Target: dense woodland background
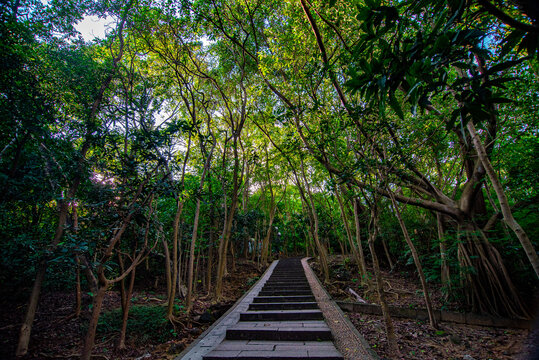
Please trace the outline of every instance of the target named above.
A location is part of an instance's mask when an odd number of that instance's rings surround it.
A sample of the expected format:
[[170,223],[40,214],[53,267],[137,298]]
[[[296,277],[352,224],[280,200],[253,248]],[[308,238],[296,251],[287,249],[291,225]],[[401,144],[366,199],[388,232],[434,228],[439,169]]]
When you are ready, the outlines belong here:
[[[464,310],[518,318],[533,318],[539,270],[538,239],[539,121],[539,11],[536,1],[464,0],[425,1],[336,0],[60,1],[11,0],[0,3],[0,237],[2,297],[23,296],[28,302],[16,354],[26,354],[40,293],[61,290],[75,291],[74,316],[89,310],[91,314],[85,326],[82,358],[90,358],[105,293],[120,288],[124,323],[118,346],[123,347],[132,290],[139,276],[165,291],[167,301],[161,316],[173,322],[192,309],[193,300],[209,293],[216,302],[222,297],[223,281],[239,259],[252,259],[261,268],[277,256],[306,255],[318,258],[324,281],[329,281],[328,254],[348,255],[361,284],[376,289],[384,310],[384,290],[379,268],[407,267],[416,271],[424,289],[425,306],[431,308],[426,283],[442,288],[448,301],[457,301]],[[73,26],[88,15],[113,18],[115,24],[105,38],[86,43]],[[392,320],[385,315],[385,327],[391,344]],[[83,294],[90,294],[91,304],[82,304]]]

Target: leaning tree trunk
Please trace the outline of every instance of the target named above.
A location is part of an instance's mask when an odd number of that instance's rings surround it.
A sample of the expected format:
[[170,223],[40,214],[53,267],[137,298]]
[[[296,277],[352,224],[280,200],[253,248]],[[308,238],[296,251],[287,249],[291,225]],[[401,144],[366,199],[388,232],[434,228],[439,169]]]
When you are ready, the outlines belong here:
[[442,284],[445,288],[447,293],[446,297],[451,291],[451,281],[449,267],[447,260],[447,249],[444,234],[445,233],[443,221],[443,215],[439,213],[436,213],[437,223],[437,227],[439,243],[440,255],[441,261],[440,268],[441,280]]
[[124,282],[122,279],[121,285],[124,290],[123,291],[125,295],[125,299],[123,299],[122,308],[122,323],[118,345],[118,349],[126,349],[125,341],[127,328],[127,323],[130,309],[131,299],[133,292],[136,270],[136,268],[131,271],[129,283],[127,290],[125,288]]
[[377,224],[378,220],[378,214],[374,207],[371,210],[371,223],[368,239],[368,243],[372,258],[374,275],[376,280],[376,287],[382,311],[388,342],[389,353],[397,358],[400,354],[394,329],[387,302],[383,285],[383,281],[376,252],[374,246],[374,242],[377,236],[378,228]]
[[424,294],[424,297],[428,313],[430,325],[435,329],[439,328],[438,327],[429,294],[425,276],[422,267],[419,257],[418,253],[409,235],[408,231],[404,222],[397,204],[392,192],[389,191],[390,198],[397,218],[405,239],[412,254],[414,262],[416,266],[421,283]]
[[329,270],[327,256],[327,252],[325,248],[321,242],[319,238],[319,221],[316,210],[313,197],[310,188],[309,184],[306,178],[303,161],[301,158],[301,167],[302,175],[305,185],[305,189],[307,193],[309,200],[307,207],[310,209],[311,217],[313,221],[313,239],[316,247],[318,251],[319,256],[324,278],[324,283],[329,283]]
[[91,318],[88,326],[88,330],[81,355],[81,360],[90,360],[92,351],[94,344],[97,326],[98,321],[101,313],[102,304],[108,287],[108,282],[100,282],[98,290],[94,298],[93,303],[93,309]]
[[[217,275],[215,289],[216,298],[221,299],[223,282],[226,271],[226,261],[229,243],[231,236],[231,230],[235,212],[237,207],[240,177],[239,161],[237,147],[237,143],[239,135],[239,130],[238,133],[234,138],[233,150],[234,154],[233,186],[231,197],[231,203],[225,218],[224,226],[221,240],[219,245],[218,262]],[[225,212],[226,210],[226,200],[225,202]],[[224,152],[226,152],[225,148]]]
[[367,268],[364,255],[361,239],[361,228],[360,217],[359,200],[354,198],[353,202],[354,210],[354,218],[356,234],[356,241],[360,259],[360,263],[358,264],[360,268],[361,282],[363,284],[369,284],[370,282],[369,278],[367,274]]
[[514,218],[502,185],[489,159],[485,148],[480,140],[474,125],[472,121],[468,121],[467,128],[472,138],[473,144],[476,149],[478,157],[483,165],[496,193],[505,222],[513,231],[519,240],[535,272],[537,277],[539,277],[539,255],[538,255],[526,233]]
[[335,192],[337,198],[339,206],[342,219],[345,229],[346,234],[351,251],[352,254],[358,267],[361,269],[361,262],[358,250],[354,243],[349,223],[341,197],[339,194],[339,190]]
[[[188,277],[188,284],[186,304],[187,309],[188,313],[191,309],[192,303],[193,281],[194,264],[195,250],[198,232],[199,219],[201,202],[200,198],[197,198],[195,213],[192,236],[190,247],[190,251]],[[199,192],[202,192],[206,175],[209,170],[212,156],[215,145],[207,156],[201,176],[199,188]],[[201,150],[204,151],[205,146],[201,144]]]

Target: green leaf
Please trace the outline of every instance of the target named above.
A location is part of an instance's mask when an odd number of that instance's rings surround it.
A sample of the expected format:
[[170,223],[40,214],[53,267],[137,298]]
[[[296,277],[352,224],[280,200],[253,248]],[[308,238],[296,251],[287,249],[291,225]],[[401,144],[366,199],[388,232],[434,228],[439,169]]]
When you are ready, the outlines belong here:
[[389,95],[390,105],[391,107],[395,112],[400,119],[404,120],[404,114],[400,105],[398,101],[393,94],[391,94]]
[[486,74],[489,75],[502,71],[517,65],[528,59],[527,57],[516,60],[511,61],[507,61],[496,65],[487,70]]
[[513,100],[502,97],[494,97],[490,100],[494,103],[511,103],[515,101]]

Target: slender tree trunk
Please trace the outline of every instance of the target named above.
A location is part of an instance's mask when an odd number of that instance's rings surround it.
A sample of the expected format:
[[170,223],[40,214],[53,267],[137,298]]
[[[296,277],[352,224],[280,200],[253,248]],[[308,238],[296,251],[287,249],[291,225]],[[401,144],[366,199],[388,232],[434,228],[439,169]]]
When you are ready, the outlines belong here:
[[[128,317],[130,308],[131,301],[134,285],[135,280],[136,268],[131,271],[129,283],[127,290],[125,287],[125,282],[123,278],[120,282],[122,293],[122,323],[119,340],[118,347],[120,349],[126,349],[125,342],[126,334]],[[122,274],[125,271],[124,266],[123,259],[121,255],[118,256],[121,270]]]
[[482,163],[496,193],[505,222],[513,231],[519,240],[535,272],[537,277],[539,277],[539,256],[527,235],[523,229],[514,218],[502,185],[489,159],[484,146],[483,145],[480,140],[474,125],[472,121],[468,121],[467,128],[471,136],[479,158]]
[[[196,244],[198,232],[198,228],[200,211],[201,201],[199,197],[197,198],[195,213],[192,236],[190,247],[189,267],[188,278],[188,284],[186,304],[187,309],[188,313],[191,309],[192,304],[193,288],[193,270]],[[204,184],[206,174],[209,170],[212,156],[215,145],[213,146],[209,154],[207,155],[200,181],[199,192],[202,192]],[[201,151],[204,152],[204,146],[201,142]]]
[[361,280],[363,284],[367,283],[368,284],[370,283],[367,272],[367,268],[362,245],[361,238],[361,230],[360,215],[359,200],[355,198],[353,203],[354,209],[354,218],[356,234],[356,241],[359,254],[360,261],[359,266],[360,270]]
[[387,259],[390,266],[390,269],[393,270],[394,266],[393,260],[392,259],[390,255],[388,247],[387,242],[383,237],[381,241],[384,249],[384,253],[385,253]]
[[75,311],[74,315],[78,318],[80,316],[82,304],[82,291],[81,287],[80,266],[80,260],[78,256],[76,256],[76,285],[75,294],[76,298]]
[[351,231],[347,214],[346,213],[344,205],[340,195],[339,194],[339,190],[337,190],[336,195],[339,205],[341,215],[349,245],[353,256],[358,268],[361,268],[361,262],[358,250],[354,242]]
[[171,283],[170,292],[168,295],[167,318],[172,318],[173,311],[176,294],[176,287],[179,282],[178,278],[179,276],[179,266],[178,251],[180,251],[179,240],[179,226],[181,215],[183,208],[183,201],[181,201],[178,194],[177,207],[175,217],[173,223],[173,233],[172,242],[173,246],[172,251],[172,272],[171,277],[172,281]]
[[[226,217],[222,236],[219,247],[219,256],[217,274],[216,284],[215,288],[216,292],[216,296],[219,300],[222,294],[223,281],[226,271],[226,260],[231,234],[232,225],[238,201],[239,184],[242,176],[239,173],[239,161],[237,144],[241,131],[241,126],[239,129],[235,131],[233,148],[234,156],[233,187],[230,206]],[[226,201],[225,203],[225,210],[226,208]]]
[[199,218],[200,212],[200,206],[201,202],[199,198],[197,200],[195,212],[193,231],[190,247],[189,267],[188,280],[187,279],[188,284],[186,300],[186,307],[188,312],[190,312],[192,304],[193,288],[193,279],[195,251],[198,229]]
[[[211,294],[212,284],[212,278],[213,258],[213,245],[210,245],[208,251],[208,256],[206,274],[206,288],[207,294]],[[210,238],[211,240],[211,235]]]
[[[74,316],[78,318],[80,315],[82,303],[82,291],[81,287],[80,266],[80,260],[78,255],[75,255],[76,265],[76,285],[75,292],[76,300]],[[76,203],[72,203],[73,219],[73,228],[76,235],[78,232],[78,215]]]
[[301,167],[302,175],[305,185],[305,189],[307,193],[309,200],[309,204],[306,204],[310,210],[313,221],[313,239],[318,251],[324,277],[324,283],[329,283],[329,270],[327,258],[327,253],[325,248],[321,242],[319,238],[319,222],[313,198],[308,181],[307,181],[304,168],[303,160],[301,160]]
[[377,221],[378,223],[378,215],[374,204],[371,210],[371,223],[368,240],[368,243],[372,258],[374,274],[376,281],[376,286],[379,298],[385,325],[388,342],[388,347],[390,354],[396,358],[400,358],[400,350],[399,350],[392,320],[390,314],[388,304],[387,304],[385,291],[383,285],[383,281],[380,269],[377,255],[375,251],[374,242],[377,236],[378,228]]
[[431,326],[436,330],[438,326],[437,323],[428,291],[426,280],[419,257],[416,249],[410,237],[407,229],[405,224],[403,220],[399,209],[395,199],[391,191],[389,191],[391,202],[405,239],[412,254],[420,279],[422,287],[424,293],[424,297],[429,317],[429,321]]
[[266,234],[263,240],[262,245],[261,263],[265,266],[268,262],[269,252],[270,246],[270,242],[272,231],[273,224],[275,216],[275,206],[273,198],[273,193],[272,196],[272,203],[270,211],[270,215],[268,227],[266,233]]
[[446,245],[444,237],[445,230],[444,230],[442,214],[436,212],[437,224],[437,229],[438,233],[440,254],[441,262],[440,268],[441,274],[441,281],[443,285],[447,291],[447,294],[449,294],[451,290],[451,283],[449,267],[447,261],[447,252]]
[[234,243],[230,241],[229,243],[230,245],[231,266],[233,272],[236,271],[236,255],[235,250]]
[[167,288],[167,298],[168,304],[169,304],[171,300],[172,290],[172,276],[171,265],[170,254],[167,242],[165,238],[163,238],[162,241],[164,251],[165,259],[165,273]]

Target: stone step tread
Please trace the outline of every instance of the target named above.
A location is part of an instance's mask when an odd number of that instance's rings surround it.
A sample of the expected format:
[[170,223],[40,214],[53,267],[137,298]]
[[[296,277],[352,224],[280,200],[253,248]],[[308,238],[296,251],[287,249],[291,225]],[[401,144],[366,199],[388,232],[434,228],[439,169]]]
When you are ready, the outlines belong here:
[[292,310],[295,309],[317,309],[319,305],[315,302],[274,302],[272,303],[253,303],[249,305],[249,310],[266,310],[277,309],[275,310],[282,309],[288,309]]
[[309,350],[305,349],[288,349],[286,350],[260,351],[247,350],[243,351],[239,350],[213,350],[203,357],[204,360],[226,360],[231,359],[254,360],[266,359],[281,360],[311,359],[322,360],[341,360],[345,358],[336,350],[329,350],[324,351],[312,349]]
[[315,301],[315,300],[314,296],[310,295],[293,295],[289,296],[260,296],[256,297],[253,299],[253,303],[264,303],[281,302],[308,302]]
[[283,341],[279,342],[269,341],[226,340],[225,340],[203,358],[207,360],[216,359],[292,359],[309,359],[328,360],[332,359],[339,360],[343,358],[331,341],[311,341],[307,342],[295,341]]
[[264,286],[261,291],[282,291],[287,290],[291,291],[292,290],[303,291],[307,291],[311,290],[311,288],[306,286],[303,287],[299,286],[291,286],[287,287],[279,286]]
[[329,328],[324,320],[293,320],[291,321],[267,321],[249,322],[245,322],[241,321],[229,327],[229,329],[240,329],[263,328],[263,327],[280,328]]
[[265,321],[274,320],[278,321],[297,320],[322,320],[323,318],[322,312],[319,310],[265,310],[249,311],[240,313],[240,321]]
[[285,295],[283,296],[290,295],[290,296],[297,295],[312,295],[312,291],[310,290],[277,290],[273,291],[273,290],[268,291],[264,290],[261,290],[258,294],[258,296],[276,296]]
[[247,328],[236,327],[227,329],[226,334],[226,340],[251,340],[286,341],[329,341],[333,339],[331,331],[328,327],[314,327],[310,328],[294,327],[259,327]]

